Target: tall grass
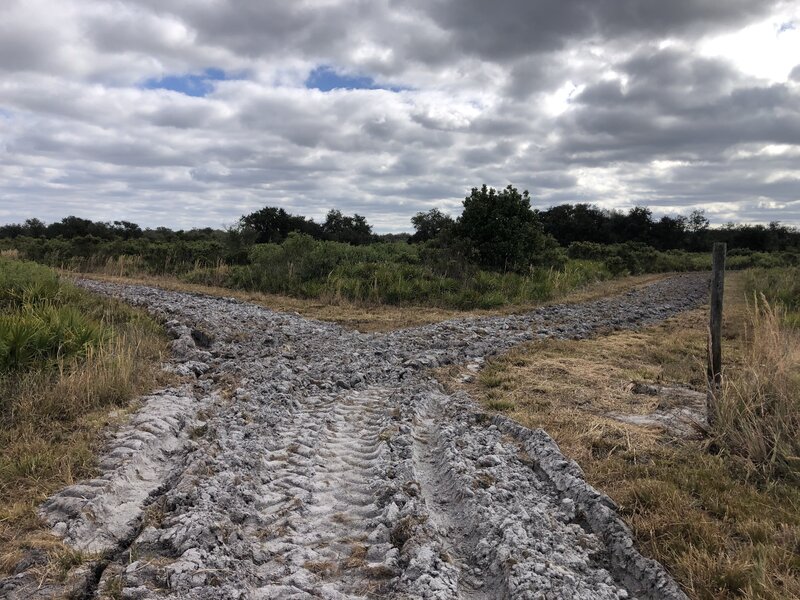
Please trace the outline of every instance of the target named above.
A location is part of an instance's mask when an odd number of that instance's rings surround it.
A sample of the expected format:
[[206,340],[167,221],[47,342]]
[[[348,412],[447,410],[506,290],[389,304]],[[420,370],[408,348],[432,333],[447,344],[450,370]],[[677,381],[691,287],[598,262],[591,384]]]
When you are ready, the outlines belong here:
[[749,307],[749,320],[745,342],[745,358],[741,367],[728,370],[724,377],[715,432],[721,446],[733,455],[741,457],[767,478],[783,477],[800,481],[800,267],[750,269],[744,275],[745,288],[753,301]]
[[2,256],[0,262],[0,449],[0,573],[13,569],[22,547],[40,542],[55,552],[61,551],[37,532],[39,525],[34,508],[47,495],[59,487],[91,474],[99,432],[111,409],[125,406],[136,396],[152,388],[159,377],[158,363],[166,343],[157,324],[143,314],[116,301],[94,297],[61,280],[48,268]]
[[765,269],[767,268],[752,269],[745,272],[745,286],[750,296],[761,294],[771,303],[777,303],[785,309],[784,319],[787,324],[796,328],[800,328],[800,267],[785,267]]
[[764,294],[757,296],[750,310],[750,323],[746,332],[744,361],[741,366],[724,373],[722,390],[718,402],[718,413],[715,432],[718,443],[732,455],[741,457],[767,478],[783,477],[800,480],[800,332],[786,324],[786,309],[781,303],[770,304]]

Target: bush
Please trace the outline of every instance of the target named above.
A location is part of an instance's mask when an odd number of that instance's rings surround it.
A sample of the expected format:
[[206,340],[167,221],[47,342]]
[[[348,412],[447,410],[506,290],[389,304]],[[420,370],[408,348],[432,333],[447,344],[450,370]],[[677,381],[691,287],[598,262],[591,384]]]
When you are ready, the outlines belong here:
[[530,208],[530,198],[527,191],[520,193],[511,184],[500,192],[483,184],[482,188],[473,188],[470,195],[463,202],[463,211],[457,222],[454,232],[455,236],[467,241],[477,263],[485,268],[507,271],[525,272],[533,265],[562,266],[565,259],[553,237],[544,233],[536,215]]
[[60,280],[50,269],[0,256],[0,449],[0,577],[15,566],[19,550],[32,548],[53,549],[52,542],[46,541],[34,508],[56,490],[79,479],[92,476],[98,444],[102,442],[101,431],[108,409],[127,405],[135,396],[152,390],[160,373],[159,362],[166,343],[156,323],[122,303],[106,298],[94,297]]
[[594,261],[570,261],[561,269],[533,268],[525,274],[484,271],[466,262],[448,248],[439,248],[431,244],[379,243],[366,246],[357,246],[313,239],[307,236],[292,233],[283,244],[263,244],[254,246],[250,254],[251,266],[231,269],[227,285],[266,292],[320,298],[333,302],[352,302],[376,304],[429,305],[464,309],[487,308],[510,304],[523,304],[548,299],[591,281],[607,278],[609,273]]
[[569,258],[577,258],[603,261],[607,269],[614,275],[703,270],[710,269],[710,253],[692,253],[680,250],[659,251],[642,243],[632,242],[605,245],[589,242],[573,242],[567,250]]

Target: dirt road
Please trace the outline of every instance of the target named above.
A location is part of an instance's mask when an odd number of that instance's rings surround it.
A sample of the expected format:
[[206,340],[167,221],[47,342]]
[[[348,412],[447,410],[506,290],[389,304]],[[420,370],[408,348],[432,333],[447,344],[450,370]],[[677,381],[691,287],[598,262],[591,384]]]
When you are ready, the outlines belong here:
[[465,396],[447,396],[427,368],[459,362],[477,370],[485,358],[537,337],[583,337],[610,328],[636,327],[663,319],[706,300],[707,277],[688,275],[665,280],[617,297],[579,305],[546,307],[525,315],[450,321],[386,334],[363,334],[228,299],[90,281],[80,285],[143,306],[162,319],[173,338],[174,358],[165,367],[182,375],[186,384],[150,396],[110,444],[98,478],[63,490],[45,503],[40,513],[67,543],[97,557],[73,571],[66,584],[40,586],[25,572],[0,583],[0,597],[41,598],[70,589],[83,598],[181,599],[358,598],[537,598],[546,599],[685,598],[660,565],[637,554],[611,500],[587,486],[577,465],[565,459],[545,432],[527,430],[499,416],[486,415]]

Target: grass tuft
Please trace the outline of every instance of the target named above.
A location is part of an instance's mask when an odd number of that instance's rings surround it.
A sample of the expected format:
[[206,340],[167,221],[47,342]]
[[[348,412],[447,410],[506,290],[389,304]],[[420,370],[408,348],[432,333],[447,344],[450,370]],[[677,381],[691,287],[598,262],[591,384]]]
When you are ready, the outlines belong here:
[[745,359],[742,365],[724,373],[714,432],[717,443],[728,452],[742,458],[765,478],[770,479],[784,477],[800,482],[800,332],[786,324],[786,309],[781,305],[771,305],[763,294],[756,298],[749,312],[749,325],[745,337]]

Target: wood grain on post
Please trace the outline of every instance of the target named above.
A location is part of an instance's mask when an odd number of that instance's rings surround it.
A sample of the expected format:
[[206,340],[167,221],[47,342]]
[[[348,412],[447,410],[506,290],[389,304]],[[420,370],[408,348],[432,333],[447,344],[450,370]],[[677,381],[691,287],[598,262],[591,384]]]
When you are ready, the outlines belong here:
[[721,337],[725,266],[726,250],[726,244],[718,242],[713,245],[709,337],[709,346],[708,350],[709,358],[707,374],[708,380],[707,407],[708,426],[712,426],[716,418],[716,400],[720,394],[722,378]]

